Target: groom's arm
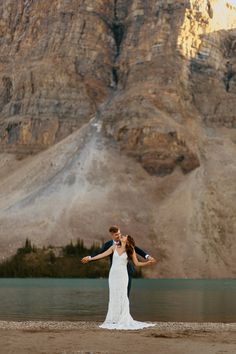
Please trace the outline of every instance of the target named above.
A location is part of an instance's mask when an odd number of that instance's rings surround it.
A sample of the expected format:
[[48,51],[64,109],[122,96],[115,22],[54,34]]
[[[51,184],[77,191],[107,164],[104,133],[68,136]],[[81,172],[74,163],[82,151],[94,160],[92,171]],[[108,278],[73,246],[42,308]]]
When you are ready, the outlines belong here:
[[151,260],[156,262],[157,260],[148,254],[143,250],[136,246],[135,245],[135,250],[137,254],[146,259]]
[[88,263],[91,259],[91,258],[96,256],[106,251],[113,245],[113,241],[109,240],[111,241],[107,241],[105,244],[104,243],[102,247],[91,255],[87,256],[82,258],[81,262],[84,263]]
[[135,247],[135,252],[140,256],[143,258],[147,259],[151,256],[145,252],[145,251],[140,248],[136,246]]
[[102,245],[102,247],[91,255],[93,257],[97,256],[97,255],[102,253],[106,251],[110,248],[113,243],[112,241],[108,241]]

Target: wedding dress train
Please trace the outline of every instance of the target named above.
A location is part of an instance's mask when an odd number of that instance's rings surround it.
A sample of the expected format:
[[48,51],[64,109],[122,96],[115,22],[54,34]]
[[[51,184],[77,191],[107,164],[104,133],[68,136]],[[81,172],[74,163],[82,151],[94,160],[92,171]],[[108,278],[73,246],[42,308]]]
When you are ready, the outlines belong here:
[[107,315],[105,320],[103,324],[98,327],[108,329],[135,330],[155,326],[155,324],[137,321],[132,318],[130,314],[129,305],[129,300],[127,294],[128,279],[127,264],[128,260],[126,252],[119,255],[115,248],[112,264],[109,275],[109,302]]

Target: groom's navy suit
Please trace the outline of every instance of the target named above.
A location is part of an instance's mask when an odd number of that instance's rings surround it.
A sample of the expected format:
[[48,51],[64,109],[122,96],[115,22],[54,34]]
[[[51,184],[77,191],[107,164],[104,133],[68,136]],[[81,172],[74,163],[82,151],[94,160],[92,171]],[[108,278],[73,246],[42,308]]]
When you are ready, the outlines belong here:
[[[134,264],[133,266],[132,262],[128,261],[127,266],[128,276],[129,280],[128,283],[128,297],[130,292],[131,287],[132,275],[135,271]],[[109,249],[114,243],[113,240],[110,240],[103,244],[103,245],[99,251],[95,252],[92,256],[92,257],[102,253]],[[135,247],[135,252],[139,255],[144,258],[147,256],[147,253],[145,252],[141,249],[136,246]],[[113,252],[110,256],[110,265],[112,264],[113,254]]]

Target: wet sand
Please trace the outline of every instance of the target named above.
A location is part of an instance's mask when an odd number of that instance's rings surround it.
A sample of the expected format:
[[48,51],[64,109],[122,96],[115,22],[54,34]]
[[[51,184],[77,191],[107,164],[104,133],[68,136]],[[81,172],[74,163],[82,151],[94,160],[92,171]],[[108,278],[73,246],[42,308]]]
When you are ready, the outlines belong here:
[[99,328],[97,322],[67,322],[30,321],[24,322],[0,321],[0,354],[7,354],[90,354],[119,354],[123,353],[138,354],[200,354],[236,354],[236,323],[227,324],[217,323],[179,323],[157,322],[155,327],[141,330],[129,331],[107,330]]

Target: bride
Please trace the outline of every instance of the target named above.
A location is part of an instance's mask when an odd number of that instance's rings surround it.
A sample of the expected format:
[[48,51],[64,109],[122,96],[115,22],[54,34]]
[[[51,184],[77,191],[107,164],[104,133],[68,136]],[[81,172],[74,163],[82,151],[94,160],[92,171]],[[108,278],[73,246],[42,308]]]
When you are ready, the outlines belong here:
[[146,266],[156,263],[152,259],[145,262],[140,262],[138,259],[134,248],[135,244],[133,238],[129,235],[121,235],[120,238],[121,245],[119,247],[116,245],[111,246],[108,250],[96,256],[90,258],[90,261],[98,260],[106,257],[113,253],[113,259],[109,274],[109,302],[107,315],[105,321],[99,327],[107,329],[135,330],[155,326],[154,324],[136,321],[131,317],[129,309],[129,300],[127,295],[128,277],[127,264],[131,259],[135,266]]

